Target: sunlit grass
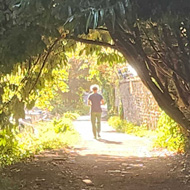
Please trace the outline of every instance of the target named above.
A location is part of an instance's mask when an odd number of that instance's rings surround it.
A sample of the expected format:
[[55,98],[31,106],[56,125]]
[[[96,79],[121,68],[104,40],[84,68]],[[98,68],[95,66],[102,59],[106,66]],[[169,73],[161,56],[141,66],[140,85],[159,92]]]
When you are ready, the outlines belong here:
[[62,133],[56,133],[54,129],[55,126],[54,126],[52,122],[42,122],[44,123],[39,123],[35,128],[35,132],[34,134],[28,133],[23,133],[19,134],[17,138],[19,142],[19,146],[22,147],[23,150],[28,151],[32,154],[34,154],[47,149],[55,149],[64,147],[68,146],[72,146],[78,142],[79,136],[77,132],[73,129],[66,131]]
[[[29,158],[45,150],[50,149],[57,149],[67,147],[71,147],[78,142],[79,138],[79,134],[76,132],[72,126],[72,122],[71,121],[71,126],[67,128],[68,129],[63,132],[58,132],[54,129],[57,127],[54,122],[42,122],[35,125],[34,130],[34,134],[31,130],[23,129],[22,132],[15,132],[14,138],[9,138],[6,134],[5,138],[4,153],[0,155],[0,166],[4,166],[13,164],[13,163],[21,161],[24,159]],[[61,120],[64,121],[64,118]]]
[[149,130],[146,125],[144,125],[138,126],[125,120],[121,120],[119,116],[114,116],[109,119],[108,122],[109,125],[116,129],[116,131],[121,132],[140,137],[145,137],[151,140],[152,142],[152,148],[161,149],[166,149],[170,151],[178,153],[184,153],[188,142],[180,126],[173,120],[163,112],[160,117],[158,121],[156,130]]

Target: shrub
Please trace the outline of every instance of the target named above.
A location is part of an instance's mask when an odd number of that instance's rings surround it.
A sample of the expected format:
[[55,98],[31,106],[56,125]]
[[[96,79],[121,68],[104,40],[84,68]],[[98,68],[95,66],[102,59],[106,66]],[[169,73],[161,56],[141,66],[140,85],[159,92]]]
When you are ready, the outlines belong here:
[[158,121],[157,127],[156,131],[151,131],[146,129],[148,128],[144,125],[138,126],[132,123],[120,119],[120,117],[116,116],[111,117],[108,121],[108,124],[120,132],[123,132],[141,137],[145,136],[148,137],[156,137],[153,143],[155,148],[156,147],[166,148],[169,150],[177,152],[184,152],[187,142],[187,137],[183,134],[182,129],[178,124],[167,115],[163,112],[162,113]]
[[54,119],[53,122],[54,129],[56,133],[61,133],[72,130],[73,129],[73,125],[71,119],[63,117],[63,118],[56,120],[58,119]]
[[66,112],[65,114],[64,112],[64,118],[68,118],[72,120],[76,120],[80,115],[77,113],[70,112]]
[[84,105],[81,106],[76,108],[75,111],[80,115],[88,115],[90,111],[90,106]]
[[6,128],[0,131],[0,166],[9,165],[20,160],[21,159],[26,158],[24,157],[29,157],[29,152],[27,151],[23,151],[22,148],[19,143],[17,137],[16,133],[15,128],[9,129],[10,128]]
[[162,112],[160,117],[158,121],[156,132],[157,132],[157,137],[154,143],[154,146],[157,147],[161,147],[166,148],[169,150],[179,152],[183,152],[185,151],[185,147],[187,140],[187,139],[183,133],[181,127],[172,119],[164,112]]
[[8,129],[4,129],[0,131],[0,150],[1,154],[0,155],[0,160],[1,164],[4,164],[6,160],[7,164],[10,164],[14,158],[14,157],[17,152],[17,146],[18,142],[17,142],[13,132],[10,132],[12,131]]
[[132,123],[128,122],[127,125],[126,129],[125,130],[126,133],[129,134],[133,134],[133,135],[141,137],[148,136],[148,135],[150,131],[148,129],[147,131],[147,126],[145,125],[138,126]]
[[135,135],[141,137],[145,136],[149,136],[150,135],[150,131],[148,131],[146,126],[144,125],[138,126],[130,122],[128,122],[125,120],[120,119],[120,117],[118,116],[112,116],[114,117],[110,117],[109,121],[108,119],[108,124],[114,128],[119,132],[123,132],[129,134]]
[[71,120],[67,118],[63,118],[59,120],[55,120],[52,122],[42,122],[35,126],[36,134],[28,132],[25,131],[20,133],[16,133],[13,129],[9,130],[8,129],[4,130],[0,130],[0,152],[1,150],[0,159],[0,166],[3,166],[12,164],[21,160],[29,157],[46,149],[54,149],[61,148],[67,146],[71,146],[77,143],[79,136],[77,132],[73,129]]
[[123,120],[121,120],[119,116],[112,116],[114,117],[110,117],[108,121],[108,124],[114,128],[118,131],[121,132],[125,132],[125,129],[127,125],[127,121]]

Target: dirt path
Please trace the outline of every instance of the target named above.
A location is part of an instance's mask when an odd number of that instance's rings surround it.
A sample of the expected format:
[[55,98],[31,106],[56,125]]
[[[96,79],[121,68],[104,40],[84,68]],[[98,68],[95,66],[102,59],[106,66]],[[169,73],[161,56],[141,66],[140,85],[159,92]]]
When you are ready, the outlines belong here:
[[149,139],[145,138],[141,138],[134,136],[116,132],[115,130],[108,125],[106,121],[102,121],[101,138],[97,139],[98,140],[93,139],[93,137],[90,120],[89,116],[86,116],[79,118],[78,121],[74,122],[75,128],[79,133],[82,138],[78,145],[74,147],[77,151],[77,147],[79,149],[78,153],[81,155],[94,154],[100,155],[102,154],[111,156],[132,157],[147,157],[160,156],[171,155],[172,153],[162,150],[164,151],[151,151],[152,149],[152,141]]
[[47,151],[40,155],[36,156],[34,160],[30,162],[22,163],[17,164],[8,168],[3,171],[3,175],[8,176],[10,180],[13,184],[9,187],[3,187],[0,183],[0,190],[16,189],[25,190],[80,190],[171,190],[186,190],[190,189],[189,176],[183,170],[185,162],[183,161],[184,157],[171,155],[166,151],[151,151],[151,141],[145,138],[140,138],[124,134],[118,133],[108,126],[106,122],[102,122],[102,128],[101,139],[94,140],[92,134],[90,122],[88,117],[81,117],[79,120],[74,122],[76,130],[81,134],[81,142],[72,149],[66,149],[54,151]]

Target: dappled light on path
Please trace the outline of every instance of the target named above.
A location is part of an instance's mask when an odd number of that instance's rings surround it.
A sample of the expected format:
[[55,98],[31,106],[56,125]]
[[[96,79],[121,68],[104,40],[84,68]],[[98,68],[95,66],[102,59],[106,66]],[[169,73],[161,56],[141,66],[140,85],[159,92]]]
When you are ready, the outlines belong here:
[[150,139],[146,138],[142,138],[134,136],[116,132],[115,130],[108,125],[106,121],[102,121],[102,123],[101,138],[97,139],[94,139],[93,137],[91,124],[89,116],[82,116],[76,121],[74,123],[75,128],[79,133],[81,137],[81,140],[78,145],[75,146],[75,149],[79,155],[92,155],[90,154],[98,155],[102,155],[126,157],[155,157],[160,156],[164,157],[167,156],[171,156],[174,154],[173,153],[166,150],[153,150],[152,146],[152,142]]

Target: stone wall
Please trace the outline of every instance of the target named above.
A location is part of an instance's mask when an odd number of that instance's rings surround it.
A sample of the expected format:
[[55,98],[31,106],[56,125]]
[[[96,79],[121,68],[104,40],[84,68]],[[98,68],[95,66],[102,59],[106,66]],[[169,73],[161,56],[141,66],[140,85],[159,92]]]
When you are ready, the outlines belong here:
[[[124,109],[124,115],[127,120],[133,123],[140,125],[144,123],[150,128],[154,129],[156,126],[157,121],[160,114],[160,109],[157,103],[151,93],[145,86],[138,77],[132,77],[134,78],[127,79],[120,81],[120,87],[119,89],[120,93],[120,97],[123,103]],[[115,96],[118,97],[118,96],[119,95]]]

